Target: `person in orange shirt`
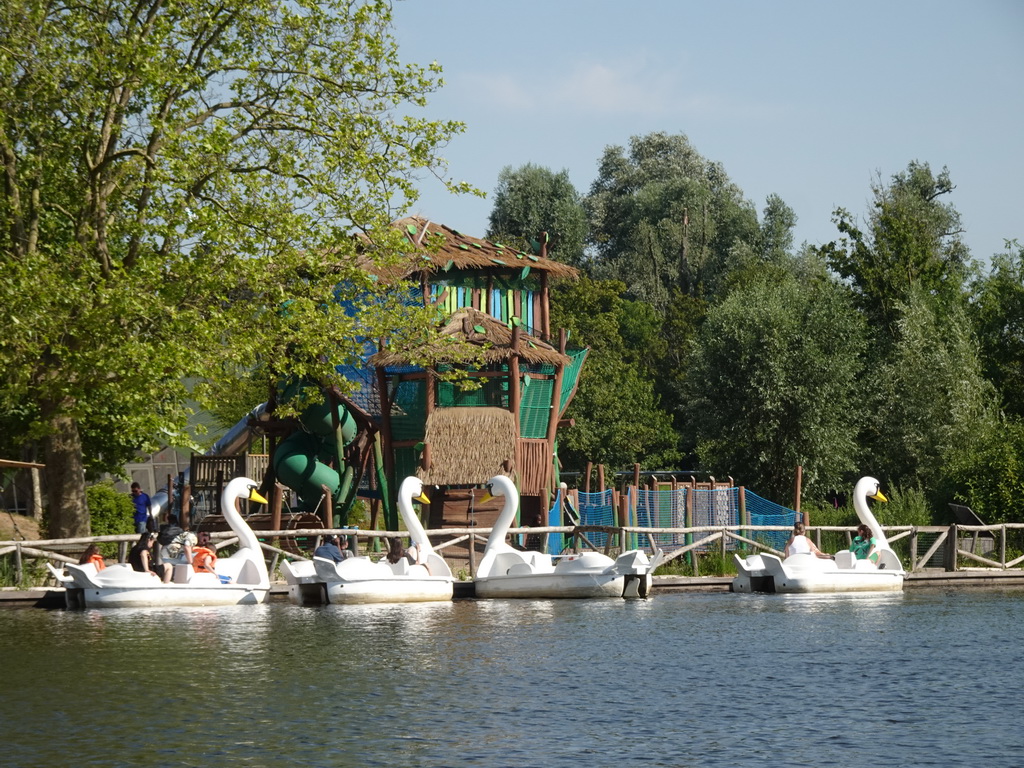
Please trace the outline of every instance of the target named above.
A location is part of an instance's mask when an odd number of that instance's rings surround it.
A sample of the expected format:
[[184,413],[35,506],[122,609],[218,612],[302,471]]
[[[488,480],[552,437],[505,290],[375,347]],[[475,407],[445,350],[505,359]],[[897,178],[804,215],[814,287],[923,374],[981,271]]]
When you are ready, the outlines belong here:
[[105,568],[105,561],[99,550],[99,546],[94,543],[87,548],[79,560],[80,565],[92,563],[98,572]]
[[211,542],[209,532],[199,532],[197,544],[191,551],[193,568],[197,572],[215,573],[215,567],[217,558],[215,546]]

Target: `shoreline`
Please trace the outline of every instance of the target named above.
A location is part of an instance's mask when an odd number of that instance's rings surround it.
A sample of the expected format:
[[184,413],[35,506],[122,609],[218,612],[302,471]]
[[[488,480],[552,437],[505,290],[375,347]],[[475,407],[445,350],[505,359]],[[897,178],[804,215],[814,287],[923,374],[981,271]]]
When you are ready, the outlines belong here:
[[[921,571],[908,574],[904,581],[904,589],[959,587],[982,588],[1024,588],[1024,570],[1004,570],[972,568],[953,572],[938,570]],[[65,609],[64,587],[39,587],[23,589],[12,587],[0,588],[0,608],[30,607],[52,609]],[[682,576],[655,576],[652,589],[654,594],[691,593],[729,593],[733,576],[686,577]],[[271,583],[269,602],[287,601],[289,588],[284,581]],[[454,599],[473,599],[473,583],[469,581],[456,581]]]

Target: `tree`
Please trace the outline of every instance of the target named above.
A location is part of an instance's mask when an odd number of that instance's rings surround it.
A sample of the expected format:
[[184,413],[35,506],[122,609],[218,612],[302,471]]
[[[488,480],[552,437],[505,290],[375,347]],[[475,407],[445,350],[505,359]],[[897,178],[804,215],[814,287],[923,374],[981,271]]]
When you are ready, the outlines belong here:
[[966,464],[965,457],[983,443],[991,444],[993,432],[998,431],[995,390],[982,374],[977,342],[963,307],[950,307],[918,288],[892,307],[897,316],[896,337],[884,356],[877,358],[868,379],[871,429],[866,432],[864,442],[882,473],[901,486],[922,488],[939,504],[962,490],[950,485],[949,467],[952,462]]
[[594,253],[588,265],[594,277],[625,281],[632,298],[643,299],[662,309],[675,289],[689,296],[704,297],[721,272],[729,267],[729,250],[739,243],[758,244],[759,238],[757,215],[752,205],[743,199],[741,190],[731,182],[720,164],[710,162],[697,153],[685,136],[654,133],[631,139],[628,155],[621,146],[607,147],[599,165],[599,173],[584,203],[590,217],[590,242]]
[[894,304],[905,300],[911,288],[955,299],[962,294],[970,254],[961,237],[962,231],[959,214],[953,205],[941,200],[955,189],[947,168],[935,177],[928,164],[913,161],[904,172],[894,175],[888,187],[879,180],[872,184],[873,208],[863,230],[845,209],[836,209],[833,219],[843,236],[840,241],[827,244],[823,250],[831,267],[852,285],[873,326],[884,328],[893,334],[898,317]]
[[[397,114],[401,106],[419,107],[439,84],[437,64],[425,68],[399,64],[387,2],[232,0],[213,5],[199,0],[88,0],[72,5],[26,0],[0,8],[0,151],[5,181],[0,202],[0,258],[5,278],[0,289],[2,320],[0,405],[8,443],[40,438],[45,444],[52,534],[60,536],[88,533],[84,473],[117,468],[136,450],[159,439],[181,442],[187,416],[186,396],[208,400],[211,381],[226,384],[256,367],[320,379],[334,374],[324,361],[349,362],[358,351],[356,336],[427,332],[428,320],[385,300],[362,266],[395,253],[400,235],[390,227],[390,204],[400,211],[415,199],[415,173],[444,171],[437,151],[462,125]],[[338,287],[366,311],[350,315],[336,302]]]
[[549,169],[528,163],[515,170],[507,165],[500,173],[489,220],[488,239],[516,244],[526,251],[539,244],[541,238],[546,232],[548,256],[577,266],[582,262],[587,223],[579,194],[570,182],[567,169],[555,174]]
[[585,278],[576,284],[560,285],[552,291],[552,323],[568,329],[573,342],[590,348],[577,393],[566,414],[575,420],[575,425],[567,429],[560,441],[559,453],[563,466],[582,469],[588,460],[617,468],[625,468],[637,462],[656,468],[673,467],[678,461],[677,438],[671,426],[671,416],[661,408],[655,390],[653,361],[664,354],[664,341],[660,336],[660,318],[650,305],[621,298],[625,286],[614,281],[596,281]]
[[822,494],[843,484],[848,473],[855,469],[862,417],[857,384],[866,342],[864,324],[836,283],[824,282],[801,283],[791,276],[772,271],[760,280],[748,280],[735,288],[722,302],[710,308],[701,330],[684,391],[685,426],[697,448],[702,467],[715,474],[742,477],[746,485],[779,498],[791,498],[794,468],[801,464],[807,494]]
[[989,274],[976,279],[972,291],[974,298],[971,309],[981,349],[983,372],[1000,392],[1002,406],[1008,416],[1024,420],[1024,246],[1014,240],[1007,242],[1005,252],[994,256]]

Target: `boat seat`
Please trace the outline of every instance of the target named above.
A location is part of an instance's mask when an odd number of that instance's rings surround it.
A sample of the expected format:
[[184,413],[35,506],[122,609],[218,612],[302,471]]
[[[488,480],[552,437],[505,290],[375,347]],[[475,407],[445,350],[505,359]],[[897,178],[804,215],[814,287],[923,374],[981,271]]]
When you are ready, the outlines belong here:
[[528,563],[522,562],[512,565],[507,571],[507,575],[511,576],[516,575],[527,575],[533,572],[533,567]]
[[840,569],[854,569],[855,567],[856,556],[852,551],[844,550],[839,552],[835,553],[835,560],[836,566]]
[[173,583],[182,584],[186,584],[190,582],[194,573],[192,565],[185,563],[178,563],[173,565],[173,572],[172,579]]

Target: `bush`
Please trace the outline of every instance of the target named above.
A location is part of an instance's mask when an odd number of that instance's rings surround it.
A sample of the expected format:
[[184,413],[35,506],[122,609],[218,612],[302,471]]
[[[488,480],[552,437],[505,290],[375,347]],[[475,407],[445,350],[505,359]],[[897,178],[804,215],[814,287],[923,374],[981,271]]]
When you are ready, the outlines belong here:
[[[105,482],[88,487],[86,491],[90,520],[91,532],[93,536],[131,534],[135,532],[134,519],[134,505],[129,495],[117,491],[111,482]],[[99,545],[104,557],[115,557],[117,552],[117,543]]]

